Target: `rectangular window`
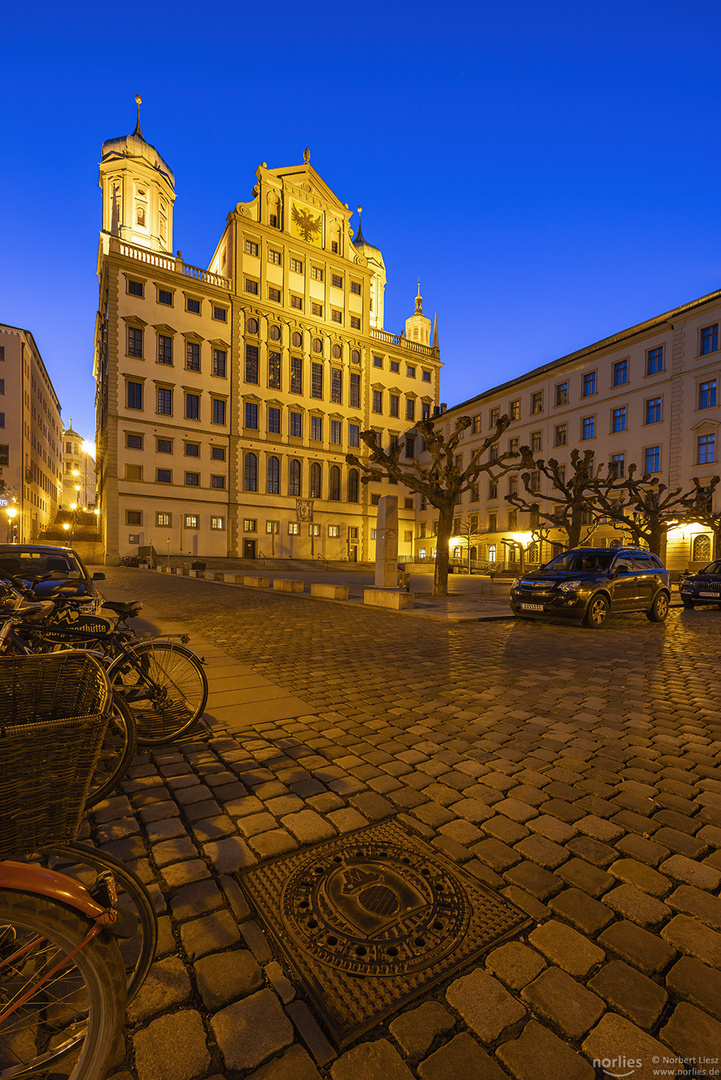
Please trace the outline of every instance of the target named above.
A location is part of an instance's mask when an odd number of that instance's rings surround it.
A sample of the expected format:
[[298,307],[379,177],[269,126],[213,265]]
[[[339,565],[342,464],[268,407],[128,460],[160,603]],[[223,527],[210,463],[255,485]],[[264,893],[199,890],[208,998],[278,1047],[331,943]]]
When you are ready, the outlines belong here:
[[158,362],[163,364],[172,365],[172,337],[158,334]]
[[660,472],[660,446],[646,447],[644,458],[644,472],[647,474]]
[[323,282],[323,269],[316,266],[311,266],[311,279]]
[[613,364],[613,377],[612,384],[614,387],[624,385],[628,382],[628,360],[624,359]]
[[313,316],[321,318],[323,317],[323,305],[312,301],[311,308],[311,312]]
[[225,475],[213,474],[211,476],[211,487],[217,489],[225,489]]
[[664,347],[660,346],[648,351],[647,358],[647,374],[650,375],[663,371],[664,365]]
[[330,420],[330,443],[334,445],[340,445],[342,440],[342,422],[337,420]]
[[717,381],[716,379],[700,383],[699,390],[699,408],[704,409],[716,406],[717,400]]
[[227,355],[226,350],[214,349],[213,352],[213,367],[212,372],[215,377],[226,377],[227,369]]
[[372,411],[375,413],[382,413],[383,409],[383,392],[380,390],[373,390],[373,394]]
[[157,413],[161,415],[172,415],[173,409],[173,392],[171,388],[162,387],[158,387],[157,392]]
[[302,394],[303,391],[302,386],[303,382],[302,377],[302,366],[303,362],[301,357],[291,357],[290,366],[290,392],[298,394]]
[[257,519],[243,519],[243,532],[257,532]]
[[426,382],[432,382],[432,374],[430,370],[423,369],[422,374],[422,380]]
[[407,398],[406,403],[406,420],[411,421],[415,421],[415,400],[411,398]]
[[342,312],[336,309],[331,309],[331,321],[341,324],[343,320]]
[[698,437],[698,451],[697,464],[707,464],[715,461],[715,434],[706,434]]
[[211,459],[215,460],[226,461],[226,452],[225,447],[217,446],[213,446],[211,449]]
[[244,247],[245,253],[252,255],[257,257],[259,253],[259,247],[258,243],[247,239],[246,238]]
[[137,526],[142,525],[142,511],[134,510],[126,510],[126,525]]
[[377,368],[383,368],[383,360],[382,356],[374,355],[373,358],[373,366]]
[[127,464],[125,466],[125,479],[129,481],[142,481],[143,477],[143,465]]
[[706,327],[701,330],[700,354],[705,355],[709,353],[717,351],[718,347],[718,323],[711,326]]
[[350,406],[354,408],[360,408],[360,375],[356,373],[350,373]]
[[408,459],[415,459],[415,436],[406,436],[405,441],[405,457]]
[[406,373],[407,377],[412,378],[416,378],[416,367],[411,365],[406,365]]
[[331,402],[341,404],[342,402],[342,370],[337,368],[332,368],[331,373]]
[[290,304],[291,308],[302,311],[303,309],[303,299],[299,296],[295,295],[291,295],[290,300]]
[[268,433],[280,434],[281,430],[281,412],[280,408],[269,406],[268,409]]
[[531,401],[531,414],[543,413],[543,392],[541,391],[532,394]]
[[343,278],[341,275],[333,274],[331,276],[331,283],[334,287],[341,288],[343,287]]
[[311,416],[310,421],[310,437],[311,441],[322,441],[323,436],[322,431],[323,424],[322,417],[315,416]]
[[168,469],[158,468],[156,471],[156,483],[165,483],[170,484],[172,481],[172,470]]
[[156,441],[156,449],[158,453],[172,453],[172,440],[170,439],[158,438]]
[[126,380],[126,408],[133,409],[141,410],[143,407],[143,384],[132,380]]
[[541,431],[535,431],[531,433],[531,450],[538,453],[542,448],[542,435]]
[[200,474],[197,472],[185,472],[185,482],[186,486],[199,486],[200,482]]
[[172,292],[162,289],[158,289],[157,300],[158,298],[158,303],[169,306],[172,306],[173,302],[173,296]]
[[612,411],[612,432],[621,432],[626,430],[626,407],[622,407]]
[[595,371],[587,373],[583,377],[583,383],[582,396],[585,397],[595,395],[596,391],[596,372]]
[[186,360],[185,364],[186,370],[196,371],[200,372],[200,345],[198,342],[186,341]]
[[186,442],[184,449],[185,456],[196,458],[199,458],[200,454],[200,444],[195,442]]
[[585,440],[590,439],[595,437],[595,416],[582,418],[582,439]]
[[191,514],[185,514],[184,517],[184,529],[199,529],[199,519],[197,515]]
[[143,354],[143,329],[134,327],[127,327],[127,355],[133,357],[142,358]]
[[217,306],[213,306],[213,319],[218,321],[227,322],[227,309]]
[[309,536],[318,537],[321,535],[321,527],[319,523],[311,523],[309,526]]
[[144,291],[143,283],[139,281],[127,279],[127,290],[128,294],[143,297]]
[[625,454],[614,454],[611,458],[611,473],[614,478],[622,478],[625,474]]
[[281,265],[282,261],[281,252],[269,248],[268,253],[268,262],[277,265]]
[[350,446],[357,447],[359,446],[359,432],[360,430],[359,425],[350,423],[348,430],[349,436],[348,440]]
[[277,352],[270,352],[268,358],[268,384],[269,388],[277,389],[281,389],[281,355]]
[[266,520],[266,534],[278,534],[279,532],[280,522],[276,520]]
[[281,298],[281,294],[280,290],[274,287],[270,286],[268,288],[268,297],[271,302],[280,303]]
[[661,398],[656,398],[652,399],[649,399],[646,404],[646,423],[649,424],[657,423],[661,421]]
[[172,526],[172,516],[170,513],[160,512],[156,512],[156,526],[164,527],[168,527]]
[[430,415],[431,406],[429,402],[423,402],[421,409],[422,419],[429,419]]
[[259,351],[257,346],[251,345],[246,345],[245,350],[245,382],[258,384],[259,380]]
[[509,414],[511,421],[517,421],[520,417],[520,400],[515,400],[510,402],[509,407]]
[[200,416],[200,396],[192,393],[185,393],[185,419],[199,420]]
[[294,438],[302,438],[302,414],[297,412],[290,412],[290,436]]
[[361,283],[353,281],[350,284],[350,291],[352,294],[359,295],[361,294]]
[[291,258],[290,263],[290,267],[292,271],[302,274],[303,272],[303,262],[300,260],[295,258]]
[[245,291],[250,294],[254,295],[258,295],[259,291],[259,286],[258,282],[251,279],[245,278]]
[[491,428],[495,428],[498,423],[499,417],[499,408],[497,407],[491,409],[489,418],[490,426]]
[[300,522],[288,522],[288,535],[300,535]]
[[360,317],[351,315],[350,320],[350,324],[352,329],[361,330],[361,321]]
[[143,435],[126,433],[126,447],[143,450]]
[[226,422],[226,404],[225,400],[213,398],[211,404],[211,423],[215,424],[224,425]]
[[510,438],[509,441],[509,452],[513,454],[517,454],[519,446],[519,438]]
[[556,385],[555,396],[555,404],[558,405],[568,404],[568,382],[564,382]]
[[340,525],[328,525],[328,536],[331,537],[336,538],[340,536]]
[[311,397],[317,399],[322,400],[323,396],[323,363],[311,362]]
[[200,314],[201,306],[200,300],[192,298],[186,298],[186,310],[189,312],[196,313]]
[[224,517],[218,516],[211,516],[210,521],[210,526],[211,530],[217,531],[221,531],[225,529],[225,521]]
[[554,438],[554,446],[563,446],[567,445],[567,425],[565,424],[560,424],[555,427]]
[[245,404],[245,428],[256,430],[258,429],[258,407],[257,403],[247,402]]

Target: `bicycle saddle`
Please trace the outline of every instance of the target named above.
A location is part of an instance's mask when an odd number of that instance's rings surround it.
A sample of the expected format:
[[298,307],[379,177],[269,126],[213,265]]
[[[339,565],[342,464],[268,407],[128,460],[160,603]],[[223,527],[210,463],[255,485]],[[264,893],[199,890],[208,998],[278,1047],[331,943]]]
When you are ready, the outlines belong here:
[[140,611],[142,607],[142,602],[138,601],[129,602],[109,601],[105,601],[101,608],[107,608],[122,616],[131,617],[135,617]]

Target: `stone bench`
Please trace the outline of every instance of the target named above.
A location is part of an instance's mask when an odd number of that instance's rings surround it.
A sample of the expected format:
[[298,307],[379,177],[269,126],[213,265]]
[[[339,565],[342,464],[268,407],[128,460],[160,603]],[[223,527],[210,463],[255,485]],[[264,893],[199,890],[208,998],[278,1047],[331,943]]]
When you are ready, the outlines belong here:
[[349,597],[349,587],[346,586],[322,583],[312,583],[310,587],[311,596],[337,600],[347,600]]
[[273,589],[276,591],[281,591],[295,593],[302,593],[304,590],[304,582],[290,579],[273,579]]
[[404,590],[373,588],[364,590],[363,597],[364,605],[375,606],[396,610],[412,609],[414,605],[414,595]]
[[206,576],[206,572],[197,570],[189,569],[187,573],[189,577],[196,578],[204,579]]
[[224,582],[236,584],[245,584],[245,576],[239,574],[226,572],[220,575],[216,580],[223,580]]
[[270,578],[255,576],[242,576],[242,582],[244,585],[249,587],[266,588],[270,588]]

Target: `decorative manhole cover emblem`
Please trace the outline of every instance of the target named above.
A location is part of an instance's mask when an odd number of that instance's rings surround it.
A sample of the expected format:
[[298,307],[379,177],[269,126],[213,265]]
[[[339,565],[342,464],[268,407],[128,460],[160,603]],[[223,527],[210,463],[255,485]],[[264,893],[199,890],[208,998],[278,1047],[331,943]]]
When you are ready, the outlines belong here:
[[462,869],[451,864],[397,821],[388,821],[277,859],[239,874],[244,887],[340,1047],[490,948],[530,923],[525,913],[495,894]]

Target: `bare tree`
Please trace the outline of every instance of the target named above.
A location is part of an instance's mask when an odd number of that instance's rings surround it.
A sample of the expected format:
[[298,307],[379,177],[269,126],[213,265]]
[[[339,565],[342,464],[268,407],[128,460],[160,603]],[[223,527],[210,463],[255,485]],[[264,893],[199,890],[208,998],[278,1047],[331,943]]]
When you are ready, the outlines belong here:
[[[599,469],[594,468],[594,452],[588,448],[582,455],[577,448],[571,451],[570,469],[554,459],[534,459],[529,447],[525,446],[521,448],[522,464],[526,470],[521,475],[526,495],[517,492],[504,496],[507,502],[517,508],[541,519],[551,527],[565,533],[569,547],[576,547],[580,544],[586,516],[593,512]],[[537,472],[551,482],[551,490],[543,494],[534,487],[533,472]]]
[[496,450],[498,440],[510,423],[509,416],[500,417],[495,428],[473,452],[467,466],[463,469],[457,462],[459,443],[465,430],[471,426],[471,417],[463,416],[456,420],[452,434],[446,440],[436,423],[429,419],[422,420],[412,429],[423,438],[429,459],[422,462],[416,457],[401,460],[401,451],[406,447],[405,438],[385,451],[376,430],[367,430],[360,433],[360,438],[370,451],[368,462],[350,453],[345,460],[362,471],[361,483],[390,479],[423,496],[439,511],[434,582],[434,596],[446,596],[448,592],[449,544],[452,533],[455,509],[462,495],[476,484],[480,475],[485,473],[495,480],[515,467],[507,463],[520,455],[510,451],[484,460],[484,456]]

